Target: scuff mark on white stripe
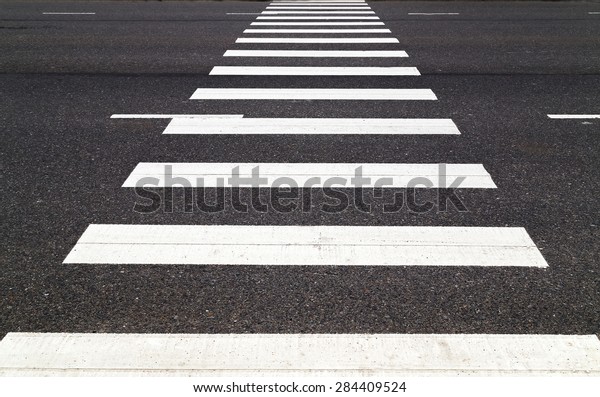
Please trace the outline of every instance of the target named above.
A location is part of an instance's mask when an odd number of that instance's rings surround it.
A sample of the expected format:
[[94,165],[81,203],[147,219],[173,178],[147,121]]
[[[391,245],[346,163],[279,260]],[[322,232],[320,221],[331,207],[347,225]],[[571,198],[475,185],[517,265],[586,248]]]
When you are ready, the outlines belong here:
[[495,266],[548,267],[546,262],[524,228],[506,227],[438,227],[384,226],[262,226],[184,225],[107,225],[91,224],[86,230],[63,263],[114,264],[266,265],[373,266]]

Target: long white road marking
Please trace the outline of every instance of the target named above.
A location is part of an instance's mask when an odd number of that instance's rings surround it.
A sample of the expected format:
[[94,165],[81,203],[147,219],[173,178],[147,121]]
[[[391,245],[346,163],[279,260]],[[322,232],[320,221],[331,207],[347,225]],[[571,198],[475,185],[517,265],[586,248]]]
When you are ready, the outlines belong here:
[[262,16],[262,15],[255,18],[259,20],[264,19],[275,20],[273,19],[280,20],[302,20],[307,19],[311,20],[332,19],[342,19],[346,20],[353,19],[367,20],[371,19],[375,19],[379,20],[380,18],[376,16],[312,16],[308,17],[304,16]]
[[94,15],[97,13],[93,12],[44,12],[41,14],[46,15]]
[[308,67],[302,66],[298,67],[276,66],[214,66],[209,75],[275,75],[316,76],[419,76],[420,74],[417,68],[413,67]]
[[243,34],[262,34],[267,33],[271,34],[284,33],[296,33],[319,34],[328,34],[351,33],[365,34],[386,33],[391,33],[390,29],[368,29],[370,28],[362,29],[356,29],[352,28],[338,29],[333,28],[321,29],[289,29],[285,28],[267,29],[253,29],[252,28],[244,30]]
[[589,14],[594,15],[599,15],[600,13],[600,12],[589,12]]
[[171,121],[162,134],[358,134],[362,135],[369,134],[377,135],[382,134],[405,135],[409,134],[430,135],[452,134],[459,135],[460,131],[451,119],[414,119],[370,118],[263,118],[211,119],[202,117],[203,118],[176,118]]
[[252,22],[250,26],[272,26],[276,25],[289,26],[375,26],[373,25],[381,26],[385,24],[382,22]]
[[460,15],[460,13],[447,13],[439,12],[436,12],[432,13],[408,13],[408,15],[423,15],[427,16],[444,15]]
[[110,375],[133,376],[147,375],[204,376],[286,376],[295,377],[320,375],[339,376],[362,376],[366,374],[392,376],[450,376],[467,375],[490,376],[541,375],[545,376],[566,375],[600,375],[600,343],[596,335],[434,334],[166,334],[54,333],[11,333],[0,342],[0,376],[74,376],[105,376]]
[[548,117],[552,119],[600,119],[600,114],[548,114]]
[[242,115],[216,114],[154,114],[114,114],[109,118],[116,119],[177,119],[181,118],[188,119],[186,118],[201,119],[211,119],[218,118],[216,119],[231,118],[241,118],[244,116]]
[[[481,164],[382,164],[376,163],[360,164],[338,163],[139,163],[121,187],[142,187],[146,183],[153,187],[247,187],[276,187],[275,180],[286,181],[286,186],[293,182],[296,187],[324,187],[333,178],[337,178],[336,187],[357,188],[350,180],[357,175],[367,179],[360,187],[369,188],[377,187],[398,188],[449,188],[492,189],[496,187],[490,175]],[[234,171],[241,178],[252,178],[253,170],[258,171],[260,178],[264,179],[258,186],[242,181],[238,183],[231,181]],[[378,185],[385,182],[385,186]]]
[[261,12],[261,14],[266,15],[294,14],[313,14],[317,15],[332,14],[375,14],[375,11],[265,11],[267,10]]
[[260,13],[226,13],[226,15],[260,15]]
[[398,39],[394,38],[280,38],[278,37],[274,38],[238,38],[235,43],[294,43],[298,44],[317,43],[349,43],[347,44],[356,43],[399,43]]
[[223,56],[226,57],[360,57],[364,58],[375,57],[409,57],[405,51],[381,50],[367,50],[363,51],[347,50],[227,50]]
[[298,7],[294,6],[268,6],[265,10],[371,10],[371,8],[367,6],[356,6],[352,7],[336,6],[302,6]]
[[289,88],[199,88],[194,93],[190,99],[207,100],[280,100],[437,100],[435,94],[429,89],[347,89]]
[[317,15],[330,14],[375,14],[375,11],[264,11],[260,14],[267,15],[293,14],[313,14]]
[[271,7],[274,6],[306,6],[304,7],[313,6],[331,6],[342,7],[346,6],[359,7],[368,6],[368,3],[362,3],[342,2],[317,2],[319,3],[311,2],[273,2]]
[[100,264],[147,264],[240,265],[399,266],[489,266],[548,267],[546,262],[524,228],[512,227],[421,227],[399,226],[261,226],[185,225],[112,225],[90,224],[63,263]]

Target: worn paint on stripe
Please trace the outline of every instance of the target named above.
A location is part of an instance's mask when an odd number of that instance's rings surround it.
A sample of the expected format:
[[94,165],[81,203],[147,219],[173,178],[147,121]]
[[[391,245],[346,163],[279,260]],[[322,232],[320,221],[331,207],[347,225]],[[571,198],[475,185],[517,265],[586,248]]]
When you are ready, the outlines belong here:
[[263,34],[267,33],[272,34],[286,34],[291,33],[324,34],[343,34],[341,33],[366,34],[391,33],[390,29],[355,29],[351,28],[341,29],[330,28],[324,29],[296,29],[278,28],[276,29],[248,29],[244,30],[243,34]]
[[303,44],[326,43],[346,43],[350,44],[355,43],[399,43],[398,39],[394,38],[282,38],[276,37],[278,38],[238,38],[235,43],[292,43]]
[[265,265],[400,266],[487,266],[548,267],[546,262],[524,228],[504,227],[457,227],[363,226],[279,226],[165,225],[103,225],[93,224],[88,227],[63,263],[112,264]]
[[[266,187],[278,186],[276,182],[286,180],[286,186],[319,188],[336,178],[336,187],[361,188],[383,187],[390,188],[476,188],[487,189],[496,187],[490,176],[481,164],[391,164],[307,163],[139,163],[124,183],[123,187],[142,187],[146,185],[153,187]],[[260,183],[249,183],[246,178],[251,178],[254,172],[262,178]],[[356,186],[350,179],[361,176],[365,178],[361,186]],[[245,179],[237,183],[232,177],[234,173]]]
[[355,51],[357,50],[227,50],[223,56],[228,57],[357,57],[361,58],[378,57],[409,57],[405,51],[375,50]]
[[134,375],[242,376],[277,376],[352,375],[356,376],[377,375],[435,375],[440,376],[463,375],[600,375],[600,344],[596,335],[433,334],[132,334],[8,333],[0,343],[0,375],[67,375],[94,376],[111,374]]
[[194,119],[177,118],[172,120],[163,132],[165,134],[357,134],[362,135],[369,134],[416,135],[436,135],[461,134],[454,122],[450,119],[421,119],[359,118],[243,118],[227,120],[221,119],[213,120],[204,118]]
[[278,66],[215,66],[209,74],[212,75],[285,75],[308,76],[419,76],[420,74],[417,68],[413,67],[310,67],[300,66],[296,67]]
[[293,88],[199,88],[194,93],[190,99],[220,100],[242,100],[247,99],[274,100],[437,100],[435,94],[429,89],[341,89]]

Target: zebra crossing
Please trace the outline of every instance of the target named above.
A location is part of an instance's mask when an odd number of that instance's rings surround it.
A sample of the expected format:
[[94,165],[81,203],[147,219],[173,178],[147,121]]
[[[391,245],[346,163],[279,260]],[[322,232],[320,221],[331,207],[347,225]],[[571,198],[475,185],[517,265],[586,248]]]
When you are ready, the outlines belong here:
[[[598,373],[600,365],[600,343],[595,336],[497,335],[227,335],[115,335],[10,333],[0,344],[0,373],[21,374],[66,372],[92,374],[151,371],[155,374],[174,370],[195,375],[247,371],[252,374],[285,370],[297,375],[319,369],[326,373],[360,373],[365,370],[423,374]],[[118,264],[123,265],[214,265],[482,267],[531,268],[539,272],[550,266],[523,227],[457,226],[284,226],[90,224],[62,263],[66,265]],[[222,55],[237,65],[215,65],[209,75],[274,76],[402,76],[416,80],[421,74],[415,66],[312,66],[301,58],[410,58],[388,28],[359,28],[355,26],[386,26],[364,0],[274,0],[234,43],[251,47],[228,50]],[[215,187],[237,166],[241,177],[249,177],[256,166],[262,170],[267,186],[282,178],[294,179],[300,187],[312,178],[350,178],[357,168],[363,167],[363,176],[370,179],[388,178],[387,188],[425,187],[411,184],[416,177],[430,181],[433,189],[446,188],[458,180],[463,189],[498,189],[484,164],[446,164],[442,175],[438,164],[264,163],[237,163],[225,158],[223,163],[140,162],[121,185],[131,189],[148,177],[157,181],[155,187],[182,187],[169,184],[163,171],[169,169],[171,179],[190,181],[189,187]],[[243,135],[402,135],[447,135],[458,138],[460,129],[451,118],[285,118],[255,118],[226,113],[222,114],[113,114],[112,119],[170,119],[163,135]],[[430,88],[305,88],[272,87],[243,87],[229,88],[195,87],[189,99],[200,101],[344,101],[354,103],[361,101],[438,101],[436,94]],[[252,66],[243,64],[247,58],[298,58],[300,66]],[[357,46],[353,50],[310,48],[316,44],[341,44]],[[388,45],[389,49],[367,49],[373,43]],[[311,37],[288,37],[299,33]],[[342,33],[350,37],[328,37]],[[95,360],[82,359],[90,354]],[[310,187],[325,186],[318,182]]]

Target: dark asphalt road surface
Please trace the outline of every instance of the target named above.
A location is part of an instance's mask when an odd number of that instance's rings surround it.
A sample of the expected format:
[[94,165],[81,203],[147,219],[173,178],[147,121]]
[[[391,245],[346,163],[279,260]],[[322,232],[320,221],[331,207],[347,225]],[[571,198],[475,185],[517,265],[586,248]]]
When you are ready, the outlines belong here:
[[[407,51],[411,57],[379,60],[343,59],[289,59],[289,65],[417,66],[423,77],[297,77],[207,76],[213,65],[282,65],[280,59],[222,58],[227,49],[303,49],[302,45],[243,45],[234,43],[257,15],[226,15],[230,12],[262,12],[267,2],[115,2],[0,2],[0,98],[2,201],[2,251],[0,258],[0,336],[12,331],[93,332],[264,333],[487,333],[600,334],[600,204],[599,200],[600,120],[550,120],[546,114],[600,114],[600,16],[587,13],[600,10],[599,2],[373,2],[369,4],[401,43],[393,48]],[[256,266],[62,265],[63,261],[89,223],[158,224],[383,225],[524,226],[549,264],[549,268],[314,267]],[[138,162],[432,162],[483,163],[499,189],[462,189],[457,191],[468,211],[385,213],[377,206],[369,214],[352,209],[338,215],[315,210],[307,213],[236,213],[229,205],[222,214],[183,213],[181,192],[176,192],[174,213],[137,214],[132,210],[136,199],[133,190],[119,187]],[[248,117],[399,117],[452,118],[460,129],[461,136],[254,136],[160,135],[169,120],[110,120],[114,113],[242,113]],[[439,101],[193,101],[188,98],[199,87],[298,87],[431,88]],[[324,45],[321,49],[390,49],[390,45]],[[408,12],[460,12],[459,16],[408,16]],[[96,12],[88,16],[41,15],[49,11]],[[423,199],[433,193],[420,191]]]

